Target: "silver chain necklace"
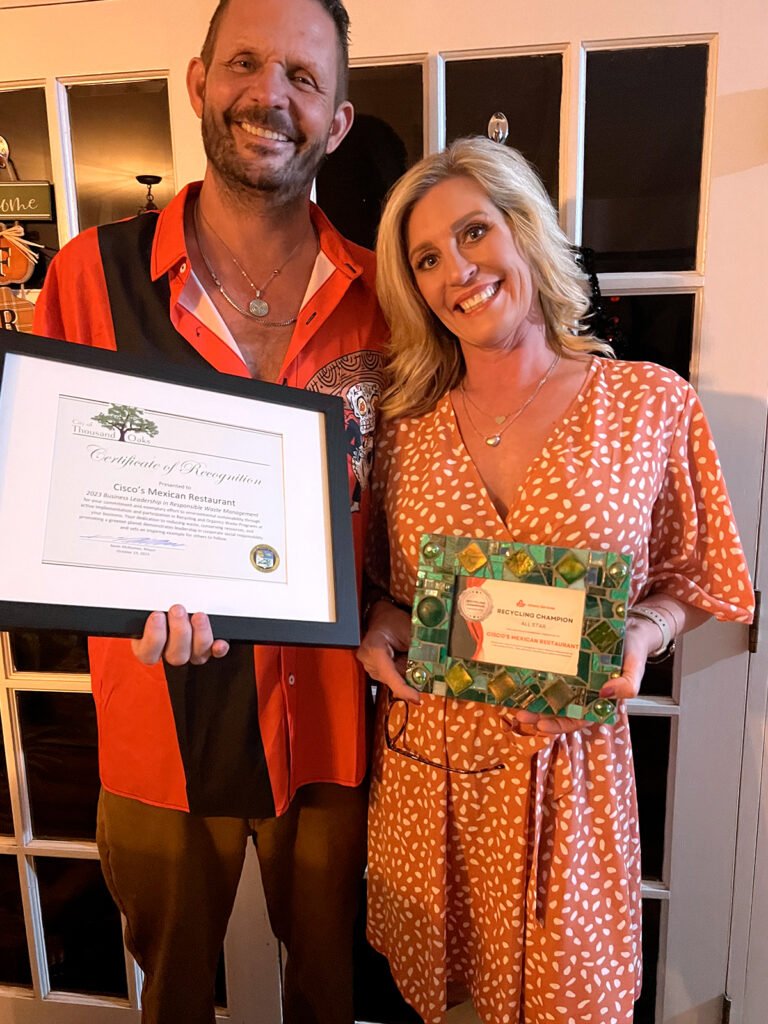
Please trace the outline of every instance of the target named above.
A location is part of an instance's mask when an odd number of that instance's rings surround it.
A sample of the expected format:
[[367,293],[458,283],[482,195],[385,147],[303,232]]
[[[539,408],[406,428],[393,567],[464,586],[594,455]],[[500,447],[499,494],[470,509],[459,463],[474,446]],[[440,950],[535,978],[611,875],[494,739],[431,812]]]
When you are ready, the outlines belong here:
[[[267,302],[261,298],[264,289],[259,290],[255,287],[226,244],[212,227],[206,219],[206,223],[214,234],[224,246],[239,269],[256,293],[256,298],[250,302],[247,308],[243,307],[228,294],[219,278],[216,274],[202,247],[198,221],[198,203],[194,209],[195,231],[199,250],[207,270],[216,287],[224,299],[240,314],[267,328],[276,328],[289,326],[296,323],[299,314],[290,319],[279,321],[265,320],[270,308]],[[303,238],[280,267],[273,271],[267,284],[264,288],[276,277],[296,252]]]
[[552,362],[537,384],[533,392],[515,412],[502,417],[493,417],[497,424],[502,423],[501,429],[489,435],[484,434],[477,426],[473,420],[469,408],[470,403],[480,412],[484,412],[469,397],[465,391],[463,380],[459,387],[467,419],[474,432],[490,447],[496,448],[500,443],[504,433],[523,413],[534,401],[552,374],[560,359],[561,354],[557,353]]

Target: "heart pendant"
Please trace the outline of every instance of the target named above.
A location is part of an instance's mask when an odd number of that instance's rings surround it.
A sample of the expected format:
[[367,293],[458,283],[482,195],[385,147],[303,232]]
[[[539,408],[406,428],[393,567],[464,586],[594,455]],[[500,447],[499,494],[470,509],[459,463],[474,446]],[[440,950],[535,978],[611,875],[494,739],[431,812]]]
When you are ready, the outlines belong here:
[[499,434],[486,437],[485,442],[488,446],[496,448],[500,444],[501,438]]

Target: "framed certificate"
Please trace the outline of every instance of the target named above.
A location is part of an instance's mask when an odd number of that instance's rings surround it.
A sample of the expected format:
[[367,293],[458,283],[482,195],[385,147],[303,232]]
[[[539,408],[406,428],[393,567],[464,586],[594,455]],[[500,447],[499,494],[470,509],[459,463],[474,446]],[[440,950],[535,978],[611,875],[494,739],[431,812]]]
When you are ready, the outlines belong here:
[[600,687],[621,672],[627,601],[629,592],[631,556],[618,553],[429,534],[422,537],[406,680],[421,691],[610,724],[615,721],[615,703],[599,696]]
[[0,628],[56,628],[102,635],[140,635],[148,612],[178,603],[211,615],[215,637],[278,644],[353,646],[360,642],[342,399],[211,372],[141,365],[114,352],[8,332],[0,333]]

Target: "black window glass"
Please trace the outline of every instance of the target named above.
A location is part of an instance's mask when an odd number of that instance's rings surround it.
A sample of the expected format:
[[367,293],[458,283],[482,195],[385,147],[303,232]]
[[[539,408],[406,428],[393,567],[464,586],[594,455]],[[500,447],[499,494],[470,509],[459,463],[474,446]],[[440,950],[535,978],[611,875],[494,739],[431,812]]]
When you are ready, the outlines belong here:
[[603,297],[602,307],[608,326],[609,339],[618,358],[654,362],[672,369],[685,379],[689,379],[693,340],[695,297],[692,293],[671,293],[655,295],[628,295]]
[[587,59],[583,225],[583,243],[596,251],[598,271],[690,270],[695,268],[706,91],[708,46],[697,45],[588,52]]
[[127,998],[127,983],[119,913],[106,888],[98,861],[90,860],[36,857],[33,864],[38,879],[50,983],[52,990]]
[[154,204],[161,208],[173,197],[174,187],[167,82],[164,78],[135,82],[119,82],[67,86],[80,229],[132,216],[146,203],[147,187],[136,180],[138,175],[154,175],[161,179],[153,188]]
[[87,647],[87,639],[84,634],[49,631],[15,630],[10,635],[12,656],[14,668],[17,672],[64,673],[87,674],[89,670]]
[[30,987],[32,982],[24,922],[17,859],[14,855],[0,855],[0,985],[8,985]]
[[[0,181],[52,181],[52,169],[45,92],[42,86],[0,91],[0,134],[6,141],[9,151],[8,167],[0,171]],[[25,239],[42,244],[44,248],[36,251],[40,255],[30,277],[24,283],[25,287],[34,289],[42,286],[48,264],[58,248],[58,227],[55,219],[49,222],[21,221]],[[0,213],[0,222],[10,225],[15,220]],[[56,199],[54,195],[54,219],[56,214]],[[10,285],[15,291],[18,285]]]
[[349,133],[337,150],[327,158],[316,178],[317,202],[340,232],[355,243],[373,248],[383,200],[389,189],[405,170],[423,156],[423,89],[421,64],[371,66],[350,68],[349,96],[355,108],[355,120]]
[[218,1008],[226,1009],[227,1004],[226,969],[223,949],[217,967],[217,971],[215,981],[215,1003]]
[[517,149],[534,165],[555,205],[558,201],[558,190],[561,94],[562,90],[562,54],[543,54],[479,59],[447,60],[445,67],[446,111],[446,142],[468,135],[487,135],[489,119],[498,111],[505,115],[509,125],[508,145]]
[[658,972],[663,908],[662,901],[645,898],[642,907],[642,937],[643,979],[641,995],[635,1005],[634,1011],[633,1024],[653,1024],[657,1021],[656,1012],[656,1000],[658,985]]
[[643,878],[661,879],[663,875],[665,823],[667,796],[667,782],[670,751],[671,723],[669,718],[662,717],[632,715],[630,719],[630,725],[637,787]]
[[13,835],[13,825],[11,807],[8,769],[7,767],[5,746],[2,731],[0,731],[0,834],[8,836]]
[[99,790],[95,712],[92,695],[84,693],[60,693],[36,691],[18,693],[17,700],[29,795],[33,832],[36,838],[55,839],[94,839],[97,803]]

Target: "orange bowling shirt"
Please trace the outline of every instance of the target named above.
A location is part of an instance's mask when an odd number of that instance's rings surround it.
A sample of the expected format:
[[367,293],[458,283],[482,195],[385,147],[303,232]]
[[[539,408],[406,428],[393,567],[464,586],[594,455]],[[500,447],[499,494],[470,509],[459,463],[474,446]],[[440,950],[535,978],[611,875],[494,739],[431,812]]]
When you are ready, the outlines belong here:
[[[198,667],[143,666],[133,657],[128,639],[89,639],[92,683],[98,718],[101,782],[108,791],[155,805],[207,814],[261,817],[284,811],[297,787],[310,782],[361,783],[366,768],[365,679],[352,650],[234,645],[226,658]],[[199,183],[184,188],[164,211],[81,233],[53,261],[35,311],[34,331],[42,335],[167,361],[206,363],[220,372],[249,377],[247,366],[191,271],[183,229],[185,203],[198,195]],[[314,205],[310,214],[321,245],[317,262],[278,380],[285,385],[340,395],[345,401],[345,420],[349,449],[349,480],[359,584],[368,507],[367,483],[371,463],[375,405],[383,383],[382,348],[388,332],[374,294],[374,254],[343,239]]]

